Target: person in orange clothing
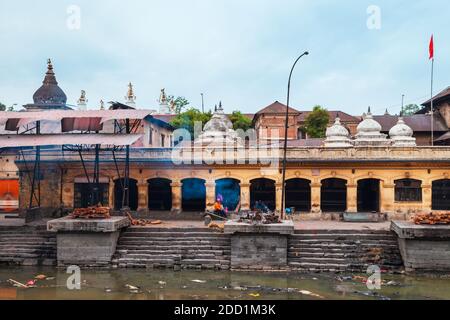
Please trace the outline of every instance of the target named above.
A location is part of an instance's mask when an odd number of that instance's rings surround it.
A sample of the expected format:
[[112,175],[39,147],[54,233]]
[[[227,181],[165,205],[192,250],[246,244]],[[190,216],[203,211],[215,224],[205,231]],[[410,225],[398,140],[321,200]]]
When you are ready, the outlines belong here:
[[223,199],[221,195],[218,195],[218,196],[215,203],[214,204],[214,214],[225,217],[226,216],[226,212],[225,211],[222,203],[223,201]]

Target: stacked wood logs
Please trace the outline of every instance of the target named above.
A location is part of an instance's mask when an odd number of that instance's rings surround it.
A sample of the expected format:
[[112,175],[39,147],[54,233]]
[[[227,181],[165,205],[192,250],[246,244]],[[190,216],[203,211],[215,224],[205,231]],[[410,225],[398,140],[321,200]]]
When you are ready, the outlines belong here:
[[438,224],[449,224],[450,222],[450,212],[435,213],[432,212],[428,213],[420,213],[416,215],[413,219],[414,224],[427,224],[431,225]]
[[109,207],[105,207],[97,206],[99,207],[78,208],[74,209],[73,213],[70,216],[70,218],[75,219],[106,219],[110,218],[110,209]]
[[265,224],[269,224],[280,223],[279,216],[276,214],[274,213],[270,213],[272,214],[266,214],[265,217]]

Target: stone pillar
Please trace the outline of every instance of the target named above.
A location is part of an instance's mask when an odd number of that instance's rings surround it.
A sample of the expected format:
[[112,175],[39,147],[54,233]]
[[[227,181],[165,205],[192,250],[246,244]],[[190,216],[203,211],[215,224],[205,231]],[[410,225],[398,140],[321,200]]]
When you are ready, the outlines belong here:
[[312,183],[310,184],[311,188],[311,213],[321,213],[321,183],[319,182],[315,183]]
[[74,183],[70,182],[63,182],[62,189],[63,195],[62,193],[62,198],[63,206],[69,208],[73,208],[74,206]]
[[348,184],[347,185],[347,210],[345,211],[355,213],[358,211],[357,208],[357,184],[350,183]]
[[275,186],[276,192],[275,203],[275,207],[277,211],[282,212],[282,183],[276,183]]
[[430,184],[422,184],[422,207],[424,211],[432,212],[432,185]]
[[112,178],[109,183],[108,201],[110,203],[108,204],[110,208],[114,208],[114,181]]
[[182,183],[178,181],[171,183],[172,195],[172,211],[178,211],[178,212],[182,210]]
[[206,210],[210,210],[210,211],[214,210],[215,196],[216,198],[215,191],[215,181],[207,181],[205,182],[206,192]]
[[240,183],[240,196],[241,206],[241,210],[250,210],[250,183]]
[[140,182],[137,184],[138,190],[138,211],[144,211],[148,209],[148,184],[145,180],[144,182]]
[[383,213],[392,213],[396,210],[394,210],[395,188],[395,184],[390,183],[386,182],[381,182],[380,193],[380,211]]

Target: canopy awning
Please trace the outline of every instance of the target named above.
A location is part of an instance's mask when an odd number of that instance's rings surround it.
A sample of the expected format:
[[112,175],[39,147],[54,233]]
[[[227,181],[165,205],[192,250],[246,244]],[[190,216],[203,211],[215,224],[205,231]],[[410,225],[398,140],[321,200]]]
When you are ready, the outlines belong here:
[[42,135],[0,135],[0,148],[23,147],[49,146],[72,145],[107,145],[122,146],[131,145],[143,136],[140,134],[44,134]]
[[[75,110],[55,110],[32,112],[0,112],[0,125],[5,125],[5,130],[11,131],[15,131],[22,126],[38,121],[62,121],[63,132],[64,131],[80,130],[77,125],[79,123],[90,128],[101,130],[99,128],[104,122],[112,120],[123,120],[127,119],[134,120],[141,120],[151,115],[151,110],[136,110],[130,109],[124,110],[120,110],[87,110],[83,111]],[[77,128],[71,128],[71,124],[76,127]]]

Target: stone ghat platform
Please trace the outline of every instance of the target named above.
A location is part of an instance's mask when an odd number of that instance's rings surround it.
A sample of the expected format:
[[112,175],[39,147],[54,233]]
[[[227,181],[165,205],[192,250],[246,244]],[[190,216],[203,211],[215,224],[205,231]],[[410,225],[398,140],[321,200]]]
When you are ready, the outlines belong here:
[[292,221],[286,221],[276,224],[251,224],[232,221],[228,221],[224,226],[224,233],[231,236],[231,267],[236,269],[241,268],[260,268],[264,269],[275,268],[287,268],[288,236],[294,233],[294,225]]
[[128,227],[130,224],[128,217],[113,217],[106,219],[73,219],[65,217],[47,222],[47,230],[56,233],[57,245],[57,262],[58,266],[68,265],[72,264],[86,266],[104,266],[110,264],[112,257],[116,250],[116,245],[122,229]]
[[450,225],[417,225],[411,222],[403,221],[392,221],[391,226],[392,231],[398,236],[398,241],[400,250],[406,271],[415,271],[434,272],[439,271],[446,272],[450,271]]

